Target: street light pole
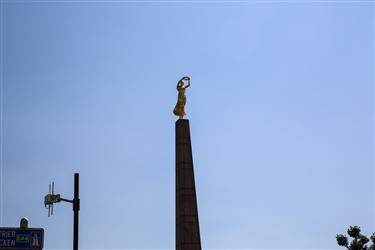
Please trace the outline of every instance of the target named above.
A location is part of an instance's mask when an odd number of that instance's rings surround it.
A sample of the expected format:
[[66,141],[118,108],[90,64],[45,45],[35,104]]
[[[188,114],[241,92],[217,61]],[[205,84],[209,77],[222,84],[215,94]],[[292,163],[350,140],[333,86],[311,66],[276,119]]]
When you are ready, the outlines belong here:
[[73,240],[73,250],[78,250],[78,234],[79,214],[80,207],[79,190],[79,173],[75,173],[74,176],[74,197],[73,201],[74,221]]
[[45,206],[48,208],[49,212],[48,211],[48,216],[51,216],[53,213],[53,204],[56,203],[63,201],[67,202],[72,203],[73,207],[74,216],[73,231],[73,250],[78,250],[78,243],[79,221],[80,200],[79,195],[79,173],[75,173],[74,176],[74,196],[73,200],[62,198],[60,194],[54,194],[54,184],[52,181],[52,185],[49,186],[49,194],[46,195],[44,201]]

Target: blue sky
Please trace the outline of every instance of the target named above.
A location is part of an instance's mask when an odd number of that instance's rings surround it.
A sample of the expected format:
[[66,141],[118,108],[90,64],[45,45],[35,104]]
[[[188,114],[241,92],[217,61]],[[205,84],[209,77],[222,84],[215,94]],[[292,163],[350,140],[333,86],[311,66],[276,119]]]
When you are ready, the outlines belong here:
[[105,1],[1,1],[2,41],[1,123],[2,169],[1,226],[17,226],[22,216],[30,218],[30,226],[46,228],[45,249],[71,248],[72,213],[70,204],[56,204],[54,217],[48,218],[42,202],[51,181],[55,181],[56,191],[66,198],[71,198],[73,193],[73,172],[81,172],[81,188],[80,247],[100,249],[174,248],[174,124],[176,117],[171,113],[177,100],[176,83],[183,74],[191,77],[191,87],[187,91],[187,117],[190,121],[194,158],[202,243],[204,249],[272,248],[301,249],[336,249],[335,234],[344,232],[350,224],[360,225],[367,234],[374,231],[373,85],[374,81],[374,5],[372,1],[204,1],[147,1],[143,2]]

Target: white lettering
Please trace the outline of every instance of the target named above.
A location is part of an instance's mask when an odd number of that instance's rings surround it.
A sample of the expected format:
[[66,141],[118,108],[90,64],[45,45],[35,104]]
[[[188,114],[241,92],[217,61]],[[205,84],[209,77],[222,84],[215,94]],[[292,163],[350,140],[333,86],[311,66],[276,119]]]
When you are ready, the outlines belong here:
[[7,238],[11,237],[15,237],[16,233],[15,231],[0,231],[0,237],[9,237]]
[[0,247],[11,247],[15,246],[15,240],[1,240],[0,238]]

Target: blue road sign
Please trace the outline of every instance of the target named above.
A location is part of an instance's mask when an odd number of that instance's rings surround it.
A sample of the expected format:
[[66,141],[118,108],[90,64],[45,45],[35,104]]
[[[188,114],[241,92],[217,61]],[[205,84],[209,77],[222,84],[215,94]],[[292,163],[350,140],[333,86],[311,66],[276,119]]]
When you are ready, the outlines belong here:
[[43,249],[44,235],[44,229],[40,228],[0,228],[0,249],[15,250],[39,250]]

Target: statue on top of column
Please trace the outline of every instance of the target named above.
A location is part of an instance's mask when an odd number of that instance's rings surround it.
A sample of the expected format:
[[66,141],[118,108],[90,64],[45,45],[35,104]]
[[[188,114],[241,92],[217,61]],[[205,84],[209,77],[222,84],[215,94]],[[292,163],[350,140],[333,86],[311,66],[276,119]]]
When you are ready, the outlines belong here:
[[[184,76],[179,80],[177,84],[178,98],[177,103],[173,111],[173,113],[181,119],[186,115],[184,109],[186,102],[186,96],[185,91],[190,85],[190,77],[186,76]],[[185,86],[185,82],[183,81],[187,81],[187,83]]]

